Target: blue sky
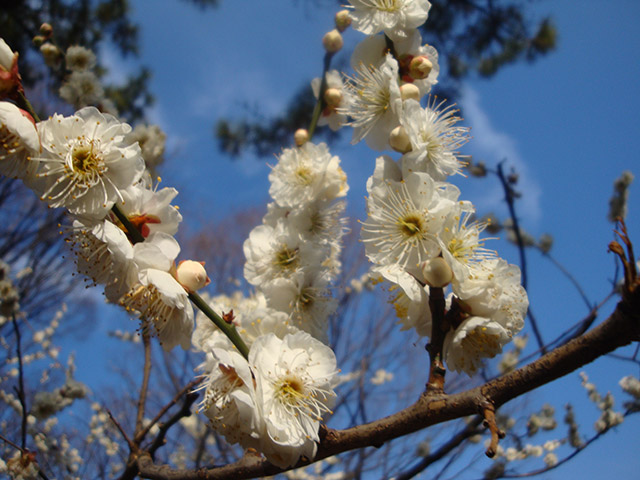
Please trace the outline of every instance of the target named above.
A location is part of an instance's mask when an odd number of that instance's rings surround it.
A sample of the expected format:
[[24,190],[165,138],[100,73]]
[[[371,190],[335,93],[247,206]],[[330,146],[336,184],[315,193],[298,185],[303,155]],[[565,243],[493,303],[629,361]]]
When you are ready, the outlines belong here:
[[[535,236],[549,231],[555,238],[553,253],[582,283],[590,299],[596,303],[609,292],[614,259],[606,250],[613,233],[606,216],[614,179],[625,169],[639,176],[640,126],[639,118],[640,38],[640,2],[633,0],[571,2],[563,0],[533,2],[529,8],[535,18],[551,15],[558,30],[558,50],[533,64],[522,63],[505,68],[490,80],[473,78],[465,84],[463,98],[453,99],[462,105],[474,138],[463,151],[492,165],[504,158],[520,172],[523,200],[517,205],[524,228]],[[244,104],[258,105],[263,113],[279,113],[302,81],[319,75],[323,51],[319,40],[331,25],[336,2],[325,0],[318,9],[303,1],[222,0],[220,8],[203,12],[176,1],[133,0],[134,20],[141,25],[142,62],[154,72],[150,87],[158,99],[150,118],[161,125],[169,137],[170,160],[162,172],[165,185],[175,186],[182,192],[178,198],[186,222],[208,216],[218,219],[235,210],[266,202],[268,195],[268,162],[247,157],[233,163],[219,154],[212,133],[215,119],[236,114]],[[531,302],[546,337],[551,338],[586,314],[586,308],[564,277],[534,252],[529,252]],[[544,476],[549,479],[616,475],[621,479],[634,477],[640,469],[637,438],[638,418],[632,418],[570,464]],[[360,146],[353,148],[343,141],[332,150],[340,156],[350,184],[350,214],[363,218],[364,183],[372,171],[376,154]],[[480,213],[505,211],[493,181],[461,178],[457,181],[464,197],[475,202]],[[585,369],[603,391],[611,390],[622,400],[617,382],[622,375],[640,373],[634,365],[607,360]],[[573,399],[586,398],[576,373],[531,397],[534,406],[552,400],[559,409],[564,401],[558,391]],[[631,236],[640,246],[640,185],[631,186],[628,221]],[[578,420],[588,432],[598,412],[586,401],[577,405]],[[500,241],[495,246],[510,262],[517,262],[517,251]],[[361,36],[355,32],[346,32],[346,49],[352,48]],[[111,57],[114,78],[127,69],[118,59]],[[601,311],[604,317],[612,308],[611,303]]]

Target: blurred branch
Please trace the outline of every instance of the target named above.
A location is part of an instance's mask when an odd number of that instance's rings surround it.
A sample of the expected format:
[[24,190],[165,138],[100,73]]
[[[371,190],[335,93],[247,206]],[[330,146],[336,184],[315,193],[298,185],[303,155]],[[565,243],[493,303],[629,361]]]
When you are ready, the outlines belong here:
[[24,383],[24,378],[23,361],[21,347],[21,339],[20,330],[18,326],[15,313],[12,316],[12,322],[16,339],[16,355],[17,355],[19,370],[18,368],[19,379],[18,388],[15,389],[22,409],[21,438],[21,452],[26,450],[27,418],[28,412],[26,403]]
[[444,457],[470,437],[480,433],[479,427],[483,421],[483,416],[477,415],[464,428],[454,435],[434,452],[426,456],[415,465],[409,469],[393,477],[397,480],[409,480],[425,470],[431,465]]

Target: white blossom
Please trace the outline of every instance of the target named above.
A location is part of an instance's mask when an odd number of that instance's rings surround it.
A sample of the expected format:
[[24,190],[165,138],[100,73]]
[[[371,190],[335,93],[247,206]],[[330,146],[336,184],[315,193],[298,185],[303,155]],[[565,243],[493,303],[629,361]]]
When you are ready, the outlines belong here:
[[[238,291],[233,297],[222,295],[209,299],[207,295],[203,294],[205,300],[214,311],[220,315],[229,314],[233,319],[233,324],[246,345],[250,348],[254,341],[259,337],[269,333],[273,333],[281,338],[287,334],[298,330],[289,325],[287,313],[275,310],[267,306],[266,298],[260,291],[250,297],[245,297]],[[196,328],[192,336],[193,346],[198,350],[207,352],[217,348],[233,349],[230,341],[203,312],[198,312],[196,316]]]
[[96,74],[90,70],[75,70],[67,77],[66,77],[58,92],[61,98],[77,109],[88,106],[94,105],[99,105],[105,100],[105,92]]
[[169,351],[179,344],[186,350],[190,348],[193,325],[193,310],[186,291],[177,281],[170,272],[174,260],[179,252],[179,246],[173,237],[162,232],[158,232],[150,236],[148,240],[134,245],[134,261],[139,268],[137,281],[122,298],[120,302],[127,310],[138,315],[143,323],[143,328],[153,328],[165,350]]
[[[346,124],[347,120],[347,116],[343,113],[338,112],[337,108],[346,109],[352,97],[345,91],[341,74],[336,70],[326,71],[326,89],[324,93],[324,98],[325,106],[318,120],[318,126],[328,125],[332,131],[336,131]],[[313,79],[311,83],[312,90],[315,97],[319,98],[322,79],[318,77]]]
[[436,237],[443,223],[459,194],[458,189],[450,184],[441,184],[433,181],[431,177],[425,173],[412,172],[407,177],[400,180],[380,178],[384,173],[389,162],[385,159],[378,159],[375,175],[368,184],[369,197],[367,203],[368,218],[362,224],[362,240],[365,244],[366,255],[372,263],[383,265],[396,263],[412,273],[418,273],[423,262],[439,254],[440,248]]
[[443,108],[444,100],[436,105],[437,98],[433,96],[425,109],[418,102],[411,100],[405,101],[404,108],[399,117],[400,123],[408,134],[412,149],[403,156],[403,168],[407,171],[414,171],[427,172],[437,180],[446,180],[447,176],[461,173],[462,168],[465,164],[457,150],[468,141],[469,128],[455,125],[461,120],[457,115],[453,104]]
[[321,264],[323,257],[323,251],[310,242],[305,242],[295,230],[290,228],[288,224],[284,221],[278,221],[275,227],[268,225],[260,225],[252,230],[243,247],[246,260],[244,271],[245,277],[250,284],[257,285],[263,285],[276,278],[287,278],[300,269],[306,266]]
[[71,231],[67,238],[67,243],[74,254],[77,270],[95,283],[104,285],[106,298],[112,302],[117,302],[136,280],[137,267],[133,260],[133,246],[123,230],[108,220],[98,222],[84,221],[78,219],[73,222]]
[[91,70],[96,66],[96,56],[92,51],[82,46],[75,45],[68,48],[65,54],[65,65],[68,70],[77,71]]
[[633,396],[636,400],[640,400],[640,381],[635,377],[630,375],[622,378],[619,382],[620,387],[627,393]]
[[[422,45],[422,39],[420,34],[416,29],[408,33],[408,38],[398,41],[394,41],[394,48],[397,55],[399,76],[404,84],[412,84],[417,87],[419,98],[429,93],[431,89],[437,82],[440,69],[438,61],[438,54],[435,48],[428,44]],[[368,36],[355,46],[350,63],[353,70],[361,64],[379,67],[385,60],[388,49],[383,35]],[[427,59],[431,65],[431,70],[425,78],[415,79],[410,74],[410,67],[412,59],[422,57]]]
[[[179,224],[183,219],[176,206],[170,204],[179,192],[174,188],[165,188],[158,190],[141,182],[120,191],[122,199],[117,204],[120,209],[127,217],[130,222],[140,233],[146,239],[150,234],[161,231],[173,236],[177,233]],[[114,214],[109,214],[114,223],[119,223]]]
[[463,321],[455,330],[450,330],[445,339],[443,351],[444,358],[448,368],[453,371],[464,372],[471,376],[482,366],[483,359],[494,357],[502,351],[502,347],[511,339],[507,331],[498,323],[485,318],[472,316]]
[[402,325],[401,330],[415,329],[416,333],[423,337],[427,337],[431,335],[432,318],[429,303],[429,287],[423,287],[416,278],[400,266],[396,264],[375,267],[370,271],[373,276],[380,275],[393,285],[388,289],[393,296],[390,301],[393,305],[400,324]]
[[367,35],[373,35],[379,32],[383,32],[393,40],[400,40],[407,37],[408,32],[418,27],[426,21],[431,4],[426,0],[349,0],[354,10],[350,12],[353,28]]
[[246,359],[236,351],[231,351],[216,348],[207,354],[207,360],[198,368],[205,370],[205,380],[200,388],[205,390],[204,398],[199,407],[209,419],[212,427],[217,431],[223,434],[230,443],[240,443],[245,447],[258,447],[258,440],[253,433],[260,428],[259,423],[261,419],[257,415],[255,400],[256,396],[253,375]]
[[36,159],[42,163],[37,187],[43,200],[47,201],[52,207],[66,207],[71,213],[102,218],[117,200],[122,200],[121,191],[138,181],[145,169],[138,144],[125,143],[125,137],[132,128],[127,124],[121,123],[113,116],[101,113],[93,107],[86,107],[69,117],[56,114],[48,120],[38,123],[38,129],[42,143],[42,155]]
[[256,396],[258,408],[264,422],[264,429],[260,434],[260,450],[270,462],[282,467],[289,467],[295,464],[302,454],[311,460],[315,455],[319,439],[318,430],[323,416],[329,413],[335,397],[333,389],[337,372],[335,355],[331,349],[304,332],[287,335],[281,340],[273,334],[258,338],[254,343],[249,354],[249,362],[256,377]]
[[308,142],[300,147],[285,149],[279,157],[278,162],[273,168],[269,176],[271,184],[269,192],[271,196],[279,206],[287,207],[304,205],[319,200],[332,200],[336,198],[345,196],[348,189],[346,182],[346,176],[340,166],[340,158],[331,155],[325,143],[315,144]]
[[31,160],[31,156],[37,156],[40,150],[40,140],[33,121],[28,118],[27,114],[11,103],[2,101],[0,105],[0,174],[11,177],[29,180],[34,173],[37,162]]
[[327,330],[329,316],[334,313],[337,307],[337,300],[331,296],[328,286],[328,276],[323,274],[318,267],[296,272],[289,278],[280,278],[268,283],[262,290],[269,306],[278,311],[288,314],[290,324],[310,334],[324,343],[328,343]]
[[356,143],[364,138],[368,146],[375,150],[383,150],[388,148],[388,139],[390,132],[399,124],[398,112],[402,107],[402,101],[398,81],[398,62],[388,53],[383,63],[378,67],[361,63],[355,69],[355,77],[348,77],[345,87],[351,99],[347,106],[338,108],[338,113],[345,114],[353,119],[348,124],[354,127],[352,143]]

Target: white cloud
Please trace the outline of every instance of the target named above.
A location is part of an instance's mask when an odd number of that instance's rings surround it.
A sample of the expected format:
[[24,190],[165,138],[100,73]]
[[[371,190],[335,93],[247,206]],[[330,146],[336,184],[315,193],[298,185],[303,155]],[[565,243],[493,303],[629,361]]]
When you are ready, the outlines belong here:
[[[471,126],[473,137],[465,149],[465,153],[470,153],[476,161],[482,160],[491,168],[497,167],[498,162],[505,160],[503,168],[508,172],[512,166],[519,176],[517,189],[522,195],[515,207],[520,218],[526,219],[526,226],[532,227],[538,224],[542,215],[540,202],[541,188],[518,149],[516,140],[507,133],[497,130],[486,111],[482,108],[480,96],[473,88],[467,84],[463,86],[461,103],[465,118],[465,125]],[[503,210],[504,206],[504,195],[501,189],[493,188],[488,191],[484,190],[480,200],[475,200],[479,211]]]

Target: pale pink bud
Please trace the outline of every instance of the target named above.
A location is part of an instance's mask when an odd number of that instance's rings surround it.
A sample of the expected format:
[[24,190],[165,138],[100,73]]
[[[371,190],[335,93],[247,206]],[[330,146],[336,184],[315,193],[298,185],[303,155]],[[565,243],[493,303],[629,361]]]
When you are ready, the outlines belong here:
[[305,129],[299,129],[295,131],[294,136],[294,141],[297,146],[301,146],[306,143],[309,139],[309,134],[307,130]]
[[343,32],[347,28],[350,26],[352,21],[348,10],[342,10],[337,12],[335,16],[335,23],[336,27],[339,32]]
[[421,80],[427,78],[432,70],[433,66],[432,62],[425,56],[417,56],[412,59],[409,66],[409,75],[413,78],[417,80]]
[[176,272],[176,280],[189,292],[194,292],[202,288],[210,283],[210,280],[206,273],[204,266],[204,262],[200,262],[189,260],[179,262]]
[[449,284],[453,278],[453,271],[443,257],[435,257],[422,263],[422,270],[425,281],[431,287],[441,288]]
[[325,34],[322,40],[323,45],[326,51],[330,53],[334,53],[340,50],[343,45],[343,41],[342,36],[338,30],[335,29],[330,31]]
[[421,96],[418,87],[411,83],[405,83],[400,88],[401,97],[403,100],[412,99],[418,101],[420,101]]
[[342,92],[337,88],[328,88],[324,94],[324,99],[327,105],[331,107],[335,107],[339,106],[342,99]]
[[396,126],[391,132],[389,136],[389,144],[394,150],[403,154],[409,152],[412,148],[408,134],[406,132],[402,126]]
[[4,39],[0,38],[0,67],[7,71],[10,71],[12,66],[14,57],[14,53],[4,40]]
[[16,91],[22,91],[21,79],[18,70],[18,53],[11,50],[11,49],[1,37],[0,40],[0,98],[15,96]]

